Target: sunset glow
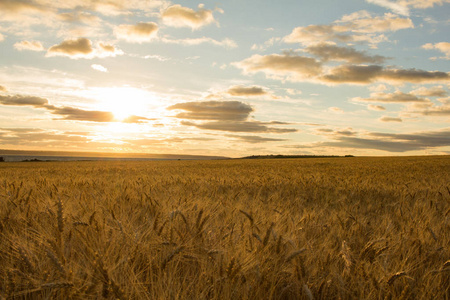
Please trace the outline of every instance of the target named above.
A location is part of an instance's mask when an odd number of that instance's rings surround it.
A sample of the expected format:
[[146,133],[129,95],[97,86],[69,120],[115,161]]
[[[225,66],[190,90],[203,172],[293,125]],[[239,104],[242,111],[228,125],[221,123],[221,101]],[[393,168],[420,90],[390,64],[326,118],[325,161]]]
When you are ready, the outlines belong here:
[[257,154],[314,155],[417,155],[450,153],[450,49],[449,30],[450,0],[280,1],[239,1],[179,3],[165,0],[55,1],[42,0],[14,1],[0,0],[0,149],[28,150],[113,151],[149,153],[216,155],[235,157]]

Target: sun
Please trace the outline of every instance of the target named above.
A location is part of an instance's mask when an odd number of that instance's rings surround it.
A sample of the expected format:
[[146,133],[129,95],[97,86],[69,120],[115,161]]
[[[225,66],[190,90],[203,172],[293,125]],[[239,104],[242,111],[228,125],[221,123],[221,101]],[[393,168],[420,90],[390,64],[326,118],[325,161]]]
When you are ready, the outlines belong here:
[[155,104],[155,95],[152,93],[142,89],[125,86],[119,87],[97,88],[94,93],[96,99],[100,102],[96,105],[97,109],[112,112],[116,121],[123,121],[131,116],[137,116],[146,117],[147,111],[152,104]]

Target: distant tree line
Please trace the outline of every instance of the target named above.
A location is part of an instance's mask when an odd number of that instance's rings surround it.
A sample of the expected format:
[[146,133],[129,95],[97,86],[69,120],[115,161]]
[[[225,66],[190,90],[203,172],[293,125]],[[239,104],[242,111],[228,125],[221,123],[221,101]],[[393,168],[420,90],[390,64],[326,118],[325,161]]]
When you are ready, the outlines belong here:
[[[326,158],[341,157],[343,156],[333,155],[254,155],[250,156],[243,157],[240,159],[273,159],[292,158]],[[345,155],[345,157],[354,157],[354,155]]]

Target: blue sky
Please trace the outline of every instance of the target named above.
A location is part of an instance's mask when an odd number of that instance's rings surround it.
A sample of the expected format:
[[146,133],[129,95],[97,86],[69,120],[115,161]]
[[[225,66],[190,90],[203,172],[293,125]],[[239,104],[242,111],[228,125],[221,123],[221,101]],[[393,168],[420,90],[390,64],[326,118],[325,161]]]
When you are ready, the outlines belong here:
[[235,157],[256,154],[417,155],[450,153],[450,81],[449,0],[250,1],[164,1],[80,0],[70,1],[30,0],[0,0],[0,144],[2,149],[51,150],[218,155]]

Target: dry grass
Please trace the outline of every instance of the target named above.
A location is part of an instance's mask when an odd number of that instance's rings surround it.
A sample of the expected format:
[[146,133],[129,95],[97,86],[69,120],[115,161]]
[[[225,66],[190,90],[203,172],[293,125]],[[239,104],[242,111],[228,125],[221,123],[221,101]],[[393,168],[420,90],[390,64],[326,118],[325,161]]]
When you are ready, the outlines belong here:
[[335,299],[450,299],[450,157],[296,159],[292,160],[175,161],[159,162],[75,162],[53,163],[1,163],[0,168],[0,298],[15,299]]

